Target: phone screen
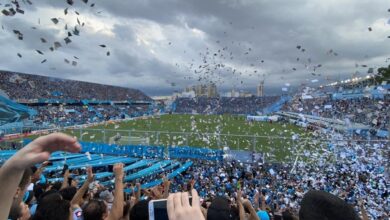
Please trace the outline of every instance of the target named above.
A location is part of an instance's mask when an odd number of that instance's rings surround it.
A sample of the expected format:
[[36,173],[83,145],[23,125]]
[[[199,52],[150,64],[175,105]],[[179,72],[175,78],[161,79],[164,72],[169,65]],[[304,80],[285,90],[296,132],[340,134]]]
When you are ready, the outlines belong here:
[[152,220],[169,220],[167,210],[167,200],[153,200],[149,202],[149,219]]
[[[149,220],[169,220],[167,210],[167,200],[165,199],[161,200],[151,200],[149,203]],[[192,205],[192,197],[189,198],[190,205]]]

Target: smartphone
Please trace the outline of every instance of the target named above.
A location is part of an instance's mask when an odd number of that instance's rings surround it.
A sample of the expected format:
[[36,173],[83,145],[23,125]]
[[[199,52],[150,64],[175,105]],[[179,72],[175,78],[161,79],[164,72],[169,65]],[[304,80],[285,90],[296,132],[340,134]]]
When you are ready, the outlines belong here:
[[[149,220],[169,220],[167,210],[167,199],[162,199],[160,200],[153,200],[149,201],[148,207],[149,213]],[[192,197],[189,197],[189,200],[191,206],[192,204]]]
[[113,165],[108,165],[108,172],[113,172]]
[[68,181],[67,179],[68,183],[68,185],[71,186],[72,185],[73,177],[68,177]]
[[125,201],[130,201],[131,199],[131,194],[129,194],[125,192],[124,191],[124,195]]
[[63,176],[66,171],[67,169],[68,171],[68,166],[66,163],[63,167],[62,174]]

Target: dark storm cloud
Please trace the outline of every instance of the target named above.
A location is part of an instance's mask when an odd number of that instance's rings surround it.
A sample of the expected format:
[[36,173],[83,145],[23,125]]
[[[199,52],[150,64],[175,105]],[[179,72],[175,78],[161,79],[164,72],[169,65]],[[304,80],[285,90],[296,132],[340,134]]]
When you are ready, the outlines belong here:
[[[362,76],[367,73],[367,68],[355,68],[356,63],[376,68],[385,65],[384,61],[390,54],[385,46],[389,44],[390,25],[386,24],[390,15],[387,11],[389,4],[386,0],[371,1],[367,0],[356,1],[350,0],[337,1],[297,0],[292,1],[272,0],[218,0],[214,1],[198,0],[174,0],[96,1],[93,8],[80,1],[75,1],[75,5],[70,6],[64,1],[36,1],[33,6],[26,6],[26,14],[16,18],[0,17],[0,21],[4,26],[0,39],[3,48],[0,57],[3,61],[0,68],[11,70],[139,88],[152,95],[166,94],[189,85],[215,80],[223,92],[233,87],[254,91],[259,81],[265,79],[268,93],[277,93],[289,82],[294,88],[302,83],[314,85],[311,80],[318,79],[320,85],[332,80],[347,78],[357,72]],[[243,74],[237,76],[226,70],[216,72],[206,80],[198,81],[196,74],[189,68],[191,64],[198,65],[203,61],[198,53],[215,52],[226,46],[234,58],[219,61]],[[65,32],[61,28],[66,24],[73,28],[77,18],[86,24],[80,29],[80,37],[71,37],[72,43],[53,53],[49,52],[47,46],[39,41],[43,36],[49,43],[60,39],[62,44]],[[16,27],[25,33],[25,41],[18,41],[11,31]],[[64,59],[74,60],[73,56],[79,57],[77,68],[65,63]],[[54,26],[50,20],[54,17],[59,18],[59,26]],[[36,48],[43,51],[45,56],[35,53]],[[23,55],[22,60],[15,55],[19,52]],[[69,8],[66,17],[63,12],[64,8]],[[313,75],[315,65],[321,65]],[[297,45],[301,46],[305,51],[297,50]],[[38,30],[32,30],[30,26],[37,26]],[[40,63],[44,58],[48,59],[47,63]],[[337,56],[329,55],[331,49]],[[368,32],[368,27],[372,27],[372,32]],[[36,24],[40,17],[41,25]],[[103,43],[107,48],[99,47]]]
[[[11,44],[17,44],[22,50],[26,50],[30,49],[33,50],[38,49],[44,51],[48,51],[50,46],[57,40],[56,35],[60,32],[57,30],[44,27],[37,28],[36,30],[32,31],[32,27],[34,27],[34,23],[18,18],[10,20],[5,20],[2,24],[5,30],[8,30],[8,32],[5,32],[7,37],[5,40]],[[13,30],[17,30],[24,34],[23,40],[18,40],[16,36],[12,32]],[[46,43],[42,43],[41,38],[45,39]]]

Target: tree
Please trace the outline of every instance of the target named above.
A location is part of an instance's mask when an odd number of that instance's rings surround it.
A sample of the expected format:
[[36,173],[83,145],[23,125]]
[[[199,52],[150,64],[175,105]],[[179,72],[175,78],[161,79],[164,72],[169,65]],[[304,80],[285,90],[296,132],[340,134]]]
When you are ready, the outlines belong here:
[[390,80],[390,64],[388,67],[384,67],[378,68],[378,74],[377,81],[379,82],[386,81]]

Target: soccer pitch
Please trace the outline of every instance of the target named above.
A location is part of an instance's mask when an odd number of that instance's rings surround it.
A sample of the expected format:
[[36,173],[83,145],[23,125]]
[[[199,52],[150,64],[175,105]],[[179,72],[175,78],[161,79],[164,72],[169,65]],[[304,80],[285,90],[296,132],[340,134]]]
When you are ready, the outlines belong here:
[[[81,141],[124,144],[143,144],[161,146],[188,146],[206,148],[221,149],[228,147],[233,150],[240,150],[253,151],[267,153],[267,157],[276,161],[289,160],[299,151],[306,150],[314,150],[318,145],[314,145],[304,138],[312,138],[312,134],[303,128],[288,123],[276,122],[247,122],[245,116],[227,115],[178,115],[168,115],[156,116],[144,119],[131,120],[123,122],[109,123],[80,130],[76,129],[70,130],[66,130],[65,132],[78,137]],[[299,136],[298,140],[292,137]]]

